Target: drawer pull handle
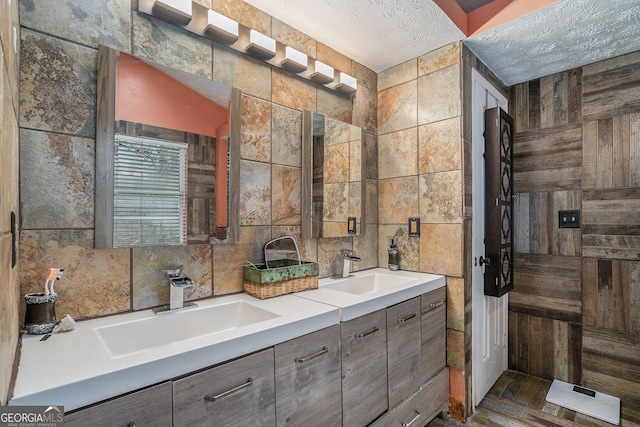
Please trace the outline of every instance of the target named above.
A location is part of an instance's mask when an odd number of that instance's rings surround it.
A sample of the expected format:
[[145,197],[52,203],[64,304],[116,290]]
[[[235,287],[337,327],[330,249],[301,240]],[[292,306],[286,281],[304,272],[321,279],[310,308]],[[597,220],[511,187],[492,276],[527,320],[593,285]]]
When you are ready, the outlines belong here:
[[310,361],[323,355],[328,353],[328,348],[325,346],[318,352],[314,354],[304,357],[298,357],[294,360],[298,363],[305,363]]
[[402,425],[402,427],[408,427],[412,425],[421,415],[416,409],[415,414],[415,416],[408,422],[404,422],[400,425]]
[[378,327],[374,326],[373,328],[364,332],[358,333],[355,334],[355,338],[360,339],[358,338],[363,338],[376,332],[379,330]]
[[445,302],[444,300],[440,300],[440,301],[434,303],[430,303],[429,306],[429,311],[437,308],[443,306]]
[[400,324],[402,324],[416,317],[416,313],[412,313],[407,316],[403,318],[398,318],[397,321]]
[[219,400],[230,395],[248,387],[252,385],[253,380],[250,376],[247,380],[247,382],[237,386],[219,394],[212,396],[207,394],[204,398],[206,402],[214,402]]

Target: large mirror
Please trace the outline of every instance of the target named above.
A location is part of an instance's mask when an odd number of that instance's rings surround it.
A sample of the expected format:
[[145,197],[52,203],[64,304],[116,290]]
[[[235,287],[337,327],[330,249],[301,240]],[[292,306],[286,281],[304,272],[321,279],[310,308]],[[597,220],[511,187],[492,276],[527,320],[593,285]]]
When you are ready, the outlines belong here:
[[241,92],[227,85],[130,55],[101,45],[98,54],[98,94],[96,145],[96,248],[108,248],[223,243],[238,242],[239,172],[239,156]]
[[315,113],[303,112],[303,155],[302,176],[303,181],[302,204],[302,238],[311,238],[343,237],[359,235],[364,232],[365,204],[365,183],[363,169],[363,151],[364,131],[358,127]]

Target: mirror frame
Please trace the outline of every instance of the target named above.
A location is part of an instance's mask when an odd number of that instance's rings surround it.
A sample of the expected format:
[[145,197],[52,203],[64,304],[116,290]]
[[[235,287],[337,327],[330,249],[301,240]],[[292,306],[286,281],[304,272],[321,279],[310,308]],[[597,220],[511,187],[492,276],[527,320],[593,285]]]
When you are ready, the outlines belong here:
[[[313,151],[313,114],[319,114],[304,110],[302,118],[302,171],[301,218],[301,237],[304,239],[325,237],[323,236],[314,235],[313,228]],[[361,199],[359,220],[360,224],[355,227],[361,231],[343,236],[331,236],[336,238],[361,236],[365,234],[366,214],[366,184],[365,149],[364,145],[366,136],[365,132],[362,128],[358,128],[360,131],[361,151],[360,155]],[[338,121],[340,120],[325,116],[327,118]],[[357,128],[357,126],[347,123],[346,124]]]
[[[107,248],[113,248],[113,230],[114,220],[113,216],[114,202],[113,198],[115,133],[116,79],[116,64],[120,51],[101,45],[98,48],[97,89],[96,131],[96,162],[95,239],[94,245],[96,249]],[[226,243],[239,243],[239,193],[240,181],[241,93],[240,89],[232,88],[231,93],[230,125],[229,164],[228,200],[228,231]],[[103,195],[99,199],[98,194]]]

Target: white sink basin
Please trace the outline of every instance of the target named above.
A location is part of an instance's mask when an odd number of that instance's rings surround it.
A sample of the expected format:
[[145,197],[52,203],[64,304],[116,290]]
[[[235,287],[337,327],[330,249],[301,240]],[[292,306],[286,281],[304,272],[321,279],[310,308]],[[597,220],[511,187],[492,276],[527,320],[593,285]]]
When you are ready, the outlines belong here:
[[276,318],[278,314],[268,311],[248,302],[237,301],[208,307],[197,307],[187,308],[173,312],[163,312],[151,317],[100,327],[95,329],[100,340],[112,357],[120,357],[162,346],[164,346],[226,331]]
[[350,277],[334,279],[329,278],[320,280],[318,289],[296,293],[297,296],[330,305],[340,308],[341,321],[347,321],[366,314],[382,309],[444,286],[446,286],[445,276],[407,271],[392,271],[381,268],[376,268],[353,273]]
[[323,288],[357,295],[361,295],[383,291],[385,289],[413,281],[414,278],[382,273],[373,273],[360,276],[354,276],[349,278],[335,279],[332,283],[324,284]]
[[[339,323],[339,308],[288,295],[260,300],[245,294],[235,294],[197,301],[198,307],[155,314],[150,309],[76,322],[76,330],[53,335],[45,341],[41,341],[42,336],[25,334],[22,338],[22,353],[11,405],[45,405],[51,402],[61,402],[66,410],[71,410],[218,364]],[[52,367],[45,376],[40,375],[43,363]]]

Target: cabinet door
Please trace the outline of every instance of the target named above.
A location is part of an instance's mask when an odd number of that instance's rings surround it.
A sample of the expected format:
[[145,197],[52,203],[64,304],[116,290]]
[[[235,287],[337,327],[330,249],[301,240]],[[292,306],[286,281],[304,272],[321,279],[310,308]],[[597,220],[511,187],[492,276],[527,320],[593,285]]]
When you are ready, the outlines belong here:
[[386,317],[386,310],[385,309],[342,323],[341,327],[342,355],[342,390],[343,426],[365,426],[374,420],[388,409],[387,372]]
[[273,347],[262,351],[175,381],[173,385],[173,413],[175,426],[252,426],[261,427],[275,424],[274,371],[274,356]]
[[418,391],[399,405],[372,424],[373,427],[417,427],[424,426],[439,414],[445,411],[447,408],[449,392],[449,373],[448,368],[444,368],[429,381],[421,386]]
[[148,426],[172,426],[171,405],[172,394],[170,381],[142,390],[69,414],[65,414],[64,421],[65,426],[107,427]]
[[388,378],[389,398],[389,408],[391,409],[418,389],[421,384],[421,323],[420,319],[421,309],[420,296],[388,308],[387,313]]
[[446,366],[446,288],[441,288],[422,295],[422,381],[426,381],[432,377]]
[[342,421],[340,330],[340,325],[336,325],[275,346],[276,402],[276,425],[281,426],[340,426]]

